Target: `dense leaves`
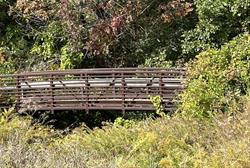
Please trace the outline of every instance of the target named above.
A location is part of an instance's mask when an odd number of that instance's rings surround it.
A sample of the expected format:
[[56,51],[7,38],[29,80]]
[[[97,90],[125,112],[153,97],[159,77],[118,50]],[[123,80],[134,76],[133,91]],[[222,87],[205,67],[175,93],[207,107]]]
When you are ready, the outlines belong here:
[[[164,52],[164,59],[177,61],[181,54],[181,36],[184,31],[193,28],[195,23],[192,1],[173,0],[159,1],[143,1],[139,0],[133,1],[118,1],[114,0],[106,1],[96,1],[92,0],[84,1],[63,0],[59,1],[35,0],[13,0],[13,2],[7,1],[1,1],[0,5],[3,10],[0,23],[2,35],[0,39],[1,43],[1,55],[5,55],[6,59],[14,64],[8,71],[22,70],[55,69],[62,68],[103,67],[137,66],[144,63],[145,59],[154,57],[160,53]],[[17,62],[22,64],[15,65]]]
[[182,96],[182,100],[181,111],[185,114],[193,116],[207,116],[213,114],[216,112],[237,112],[239,107],[243,107],[240,105],[243,96],[249,94],[250,88],[250,34],[244,34],[234,39],[227,44],[223,46],[220,50],[211,49],[198,55],[196,60],[193,61],[189,66],[189,73],[187,89]]
[[241,33],[249,31],[249,1],[238,0],[234,1],[225,0],[221,1],[199,0],[158,0],[154,1],[148,0],[123,1],[113,0],[103,0],[99,1],[93,0],[62,0],[58,1],[38,0],[1,0],[0,3],[0,41],[1,73],[5,73],[20,70],[63,69],[70,68],[99,67],[110,67],[163,66],[181,65],[185,62],[191,59],[198,53],[209,48],[218,48],[222,45]]
[[196,11],[198,15],[199,21],[194,29],[184,33],[183,48],[183,53],[187,54],[189,58],[200,52],[210,48],[218,48],[222,45],[241,33],[245,32],[249,32],[250,28],[250,15],[249,17],[250,9],[250,1],[246,0],[195,0],[195,5],[197,9]]

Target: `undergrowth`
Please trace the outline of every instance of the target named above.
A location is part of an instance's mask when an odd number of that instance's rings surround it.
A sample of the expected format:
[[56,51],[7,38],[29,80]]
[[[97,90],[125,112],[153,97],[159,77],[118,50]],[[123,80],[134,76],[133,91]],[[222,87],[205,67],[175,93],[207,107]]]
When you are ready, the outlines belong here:
[[130,123],[129,127],[123,126],[119,124],[108,124],[102,128],[98,128],[91,130],[87,127],[83,125],[74,129],[70,134],[63,135],[56,130],[32,123],[31,117],[21,117],[10,111],[6,111],[0,114],[0,167],[73,167],[86,167],[111,168],[116,167],[120,168],[157,167],[163,168],[172,167],[200,167],[204,168],[225,167],[234,168],[238,167],[247,168],[250,164],[250,124],[250,104],[248,98],[244,112],[232,115],[220,114],[211,119],[184,118],[186,117],[177,114],[170,117],[159,118],[155,120],[149,119],[138,122]]

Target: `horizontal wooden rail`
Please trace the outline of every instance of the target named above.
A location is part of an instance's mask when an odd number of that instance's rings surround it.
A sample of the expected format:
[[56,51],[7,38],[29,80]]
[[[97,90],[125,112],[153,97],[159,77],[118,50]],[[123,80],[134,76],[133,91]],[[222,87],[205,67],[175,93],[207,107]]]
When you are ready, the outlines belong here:
[[0,108],[5,108],[14,104],[18,111],[37,110],[87,110],[119,110],[123,111],[132,110],[155,110],[148,97],[160,95],[163,100],[163,105],[166,111],[171,111],[175,109],[175,105],[178,100],[177,95],[182,91],[184,87],[182,82],[185,78],[186,70],[183,68],[172,68],[167,69],[159,68],[149,68],[145,69],[141,68],[125,68],[109,69],[106,68],[102,69],[83,69],[58,71],[31,72],[15,74],[0,75]]

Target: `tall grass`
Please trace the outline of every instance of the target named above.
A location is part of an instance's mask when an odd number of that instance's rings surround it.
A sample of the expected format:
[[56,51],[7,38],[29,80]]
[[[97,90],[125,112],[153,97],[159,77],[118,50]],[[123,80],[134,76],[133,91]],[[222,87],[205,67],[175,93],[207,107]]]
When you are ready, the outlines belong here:
[[210,120],[192,119],[176,115],[170,118],[162,118],[154,120],[148,119],[148,120],[133,124],[130,128],[126,128],[112,125],[90,130],[84,126],[79,127],[75,129],[68,135],[62,135],[55,130],[44,127],[40,125],[31,125],[31,118],[15,116],[11,111],[2,113],[0,119],[0,167],[68,167],[72,167],[121,168],[174,167],[197,167],[212,168],[216,167],[239,168],[246,168],[250,167],[250,103],[248,102],[244,112],[236,114],[235,116],[228,116],[221,114]]

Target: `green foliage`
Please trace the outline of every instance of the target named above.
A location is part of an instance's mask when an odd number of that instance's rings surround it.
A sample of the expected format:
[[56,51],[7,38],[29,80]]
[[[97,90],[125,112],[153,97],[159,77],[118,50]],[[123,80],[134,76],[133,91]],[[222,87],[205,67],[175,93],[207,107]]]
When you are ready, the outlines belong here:
[[114,124],[115,127],[124,126],[122,127],[129,128],[131,127],[136,123],[132,120],[130,120],[122,118],[123,117],[119,117],[115,119]]
[[3,111],[0,111],[0,123],[1,125],[6,124],[10,119],[11,121],[12,116],[16,114],[14,114],[14,109],[13,108],[8,110],[4,109]]
[[56,130],[46,128],[36,124],[31,124],[31,118],[16,116],[8,112],[4,114],[0,114],[0,167],[76,167],[97,167],[114,167],[125,168],[158,167],[163,168],[176,167],[191,167],[198,168],[202,167],[206,168],[223,167],[231,168],[240,167],[246,167],[249,165],[250,149],[249,141],[250,137],[249,129],[250,115],[250,106],[248,98],[245,110],[233,116],[222,115],[218,115],[211,121],[192,118],[185,118],[178,115],[168,118],[160,118],[156,120],[149,119],[141,122],[136,123],[131,127],[127,128],[118,126],[109,125],[102,128],[98,128],[91,130],[83,126],[76,128],[66,135],[59,134]]
[[164,51],[160,52],[160,53],[156,55],[152,55],[148,58],[146,58],[144,64],[140,67],[155,67],[168,68],[173,67],[173,65],[172,61],[167,61],[166,58],[167,60],[166,55],[166,51]]
[[241,33],[249,31],[249,1],[245,0],[217,0],[213,1],[207,0],[171,0],[163,1],[159,0],[153,1],[149,0],[123,1],[72,1],[68,0],[62,1],[34,0],[1,0],[0,5],[0,47],[6,56],[6,63],[0,65],[2,69],[6,66],[6,70],[1,70],[3,73],[17,71],[30,70],[82,68],[89,67],[136,67],[139,65],[146,67],[166,67],[183,65],[184,62],[191,59],[200,52],[212,48],[218,48],[222,45]]
[[208,116],[215,113],[219,111],[224,112],[235,112],[240,107],[240,103],[241,97],[249,93],[250,83],[250,34],[243,34],[226,44],[219,50],[211,49],[198,55],[196,60],[190,63],[188,70],[188,75],[187,88],[182,96],[181,112],[193,116]]
[[166,114],[164,112],[164,108],[162,98],[161,96],[150,96],[150,100],[155,108],[156,112],[156,114],[157,114],[162,117],[166,116]]
[[31,125],[31,118],[29,117],[18,117],[13,107],[13,109],[5,110],[2,112],[0,112],[0,146],[9,142],[13,141],[14,143],[22,141],[27,145],[30,143],[42,142],[42,140],[45,144],[47,138],[47,141],[51,135],[50,133],[49,135],[50,130],[49,129],[36,124],[32,126]]
[[[176,61],[181,53],[181,36],[183,32],[194,27],[194,22],[190,16],[196,15],[192,12],[191,2],[187,1],[162,1],[158,0],[153,2],[149,0],[145,1],[140,0],[134,1],[83,1],[72,1],[68,0],[62,1],[32,0],[11,0],[11,1],[0,1],[0,47],[4,49],[7,54],[7,58],[8,64],[13,64],[13,71],[54,69],[62,69],[92,67],[135,67],[144,63],[147,57],[146,66],[168,66],[168,61],[172,63]],[[156,61],[164,61],[161,65]],[[158,57],[160,52],[159,59],[154,57]],[[0,66],[5,67],[5,65]]]
[[28,49],[26,45],[29,43],[23,38],[21,30],[17,27],[11,26],[7,26],[5,32],[6,36],[2,37],[0,37],[0,63],[1,71],[4,73],[11,73],[17,69],[21,69],[25,68],[25,64],[22,64],[18,63],[17,65],[17,62],[23,62],[27,59],[27,55]]
[[184,39],[183,44],[183,53],[186,54],[190,58],[196,54],[202,51],[206,50],[210,48],[218,48],[222,45],[241,33],[245,32],[249,32],[250,28],[250,15],[249,17],[250,2],[247,0],[212,0],[214,1],[208,0],[195,0],[196,11],[199,19],[195,29],[188,31],[183,34]]
[[34,35],[34,44],[30,52],[31,56],[32,55],[31,59],[35,59],[34,64],[35,62],[34,67],[37,69],[59,69],[57,68],[65,69],[74,68],[78,66],[83,60],[83,54],[74,50],[69,42],[67,42],[68,40],[67,36],[65,36],[65,32],[61,23],[57,21],[54,21],[49,24],[45,30],[44,30],[40,33]]
[[84,58],[84,57],[83,53],[74,51],[72,51],[71,45],[67,45],[67,44],[61,48],[61,59],[60,63],[61,61],[60,68],[63,69],[70,69],[75,68],[79,66],[79,63],[83,62]]
[[[53,64],[59,61],[60,59],[60,48],[63,44],[65,40],[65,36],[64,38],[63,35],[62,29],[60,23],[56,22],[53,22],[49,24],[47,28],[40,33],[34,36],[34,43],[31,49],[30,54],[32,54],[34,59],[39,59],[41,63],[43,61],[44,63]],[[46,69],[50,69],[48,65]],[[36,60],[36,63],[38,63],[38,60]]]

